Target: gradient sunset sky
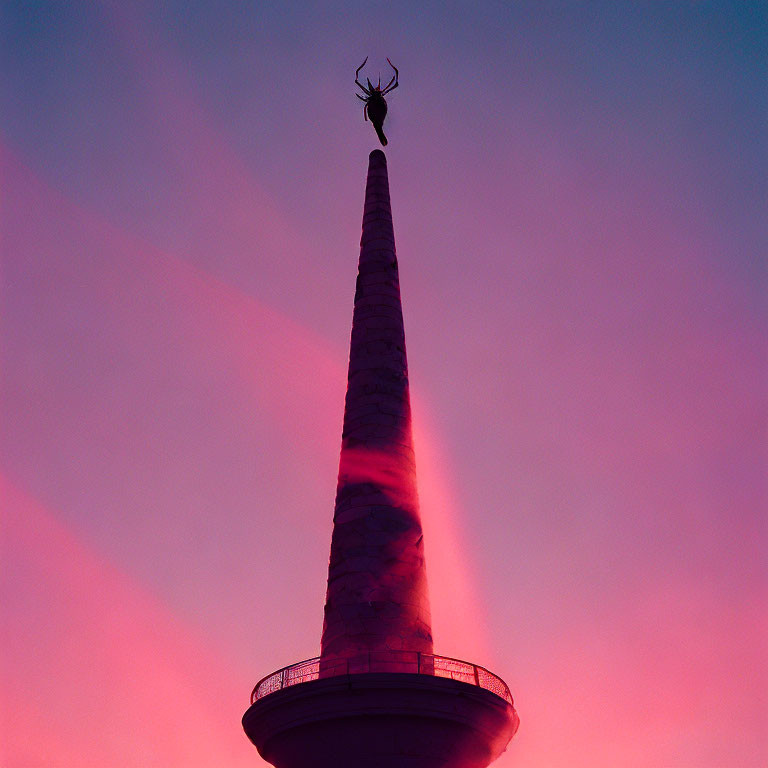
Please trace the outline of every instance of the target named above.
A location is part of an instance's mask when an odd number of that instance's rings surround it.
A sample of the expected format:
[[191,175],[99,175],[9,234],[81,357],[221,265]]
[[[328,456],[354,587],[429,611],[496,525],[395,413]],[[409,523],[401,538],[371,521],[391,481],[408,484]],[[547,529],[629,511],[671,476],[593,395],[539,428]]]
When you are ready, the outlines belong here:
[[484,664],[509,682],[521,719],[520,730],[497,768],[764,768],[768,763],[768,144],[768,11],[764,2],[367,2],[287,3],[113,0],[101,2],[0,2],[0,232],[1,266],[0,561],[0,764],[5,768],[237,768],[264,765],[239,726],[253,685],[263,674],[319,653],[367,156],[378,143],[354,93],[354,69],[369,55],[366,75],[388,77],[387,55],[399,67],[401,85],[389,98],[387,155],[407,338],[436,652]]

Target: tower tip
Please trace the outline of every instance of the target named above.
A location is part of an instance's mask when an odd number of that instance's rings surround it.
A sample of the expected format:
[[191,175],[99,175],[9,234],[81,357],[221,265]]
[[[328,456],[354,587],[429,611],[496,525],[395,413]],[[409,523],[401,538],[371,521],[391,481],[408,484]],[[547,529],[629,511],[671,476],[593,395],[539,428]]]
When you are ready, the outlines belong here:
[[376,149],[370,152],[369,159],[372,162],[377,161],[382,163],[386,165],[386,156],[384,152],[380,149]]

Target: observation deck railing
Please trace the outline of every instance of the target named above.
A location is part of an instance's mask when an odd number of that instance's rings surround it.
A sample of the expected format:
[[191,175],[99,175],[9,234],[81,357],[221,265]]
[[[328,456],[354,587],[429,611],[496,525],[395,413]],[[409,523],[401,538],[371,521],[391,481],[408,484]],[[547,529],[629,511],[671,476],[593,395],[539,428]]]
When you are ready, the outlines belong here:
[[287,687],[323,678],[364,673],[402,673],[419,674],[454,679],[489,690],[512,705],[513,700],[508,687],[504,681],[483,667],[453,658],[408,651],[373,651],[348,658],[327,659],[318,657],[293,664],[266,676],[256,684],[251,695],[251,704],[272,693]]

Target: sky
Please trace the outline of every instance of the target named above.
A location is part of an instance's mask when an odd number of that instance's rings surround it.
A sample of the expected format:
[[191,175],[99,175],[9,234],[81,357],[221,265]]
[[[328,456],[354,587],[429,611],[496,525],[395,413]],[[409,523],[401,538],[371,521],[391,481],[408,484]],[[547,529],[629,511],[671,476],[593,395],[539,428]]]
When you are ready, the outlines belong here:
[[752,2],[372,2],[278,3],[176,1],[0,2],[0,520],[0,761],[4,768],[263,765],[239,726],[253,686],[264,674],[319,653],[367,156],[378,143],[354,93],[354,69],[369,56],[364,75],[389,79],[388,56],[401,71],[385,128],[412,391],[417,461],[436,652],[485,665],[509,683],[522,724],[498,768],[756,768],[768,764],[768,354],[766,5]]

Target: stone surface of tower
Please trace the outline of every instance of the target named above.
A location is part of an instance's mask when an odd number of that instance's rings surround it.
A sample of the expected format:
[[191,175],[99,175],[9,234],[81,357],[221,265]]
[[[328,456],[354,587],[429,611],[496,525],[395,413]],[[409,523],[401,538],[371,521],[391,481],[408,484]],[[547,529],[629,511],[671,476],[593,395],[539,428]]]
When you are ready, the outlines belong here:
[[278,768],[484,768],[503,752],[520,724],[506,683],[481,666],[433,654],[422,528],[419,516],[404,332],[385,154],[377,149],[369,157],[358,276],[355,297],[342,442],[320,657],[281,669],[258,682],[242,722],[246,732],[263,758]]
[[371,153],[366,190],[358,274],[355,296],[341,453],[321,651],[321,658],[348,657],[379,650],[404,650],[433,653],[421,523],[419,517],[405,341],[385,154],[379,150]]

